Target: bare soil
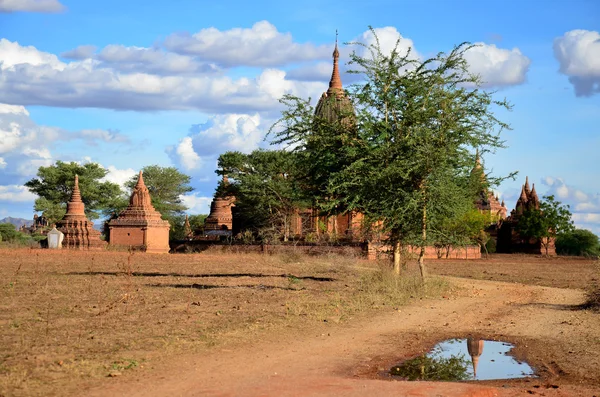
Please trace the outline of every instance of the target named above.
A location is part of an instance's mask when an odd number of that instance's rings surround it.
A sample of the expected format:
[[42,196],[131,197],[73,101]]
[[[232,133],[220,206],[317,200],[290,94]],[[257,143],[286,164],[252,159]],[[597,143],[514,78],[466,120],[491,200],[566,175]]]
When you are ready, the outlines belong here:
[[[352,258],[245,255],[129,255],[125,253],[56,252],[36,250],[0,251],[0,275],[2,282],[0,301],[0,395],[211,395],[215,396],[260,395],[404,395],[427,396],[475,395],[504,396],[532,394],[552,396],[600,395],[600,314],[577,308],[585,300],[582,289],[598,278],[598,266],[591,261],[498,255],[487,261],[428,261],[432,273],[445,274],[452,288],[437,279],[423,291],[410,282],[400,286],[408,293],[395,296],[384,288],[390,280],[373,280],[378,265]],[[527,360],[536,370],[540,378],[522,380],[450,383],[392,381],[382,374],[394,364],[429,350],[438,340],[471,335],[516,343],[516,358]]]

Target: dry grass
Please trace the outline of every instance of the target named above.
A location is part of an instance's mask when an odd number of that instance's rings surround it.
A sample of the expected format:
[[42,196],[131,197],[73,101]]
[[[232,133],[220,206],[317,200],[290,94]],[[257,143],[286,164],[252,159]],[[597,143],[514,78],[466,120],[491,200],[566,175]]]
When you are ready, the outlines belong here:
[[373,264],[359,259],[336,256],[308,257],[291,253],[278,256],[233,254],[157,255],[131,254],[123,252],[95,252],[36,250],[31,249],[3,250],[0,256],[0,395],[47,395],[72,393],[80,382],[142,368],[161,356],[202,350],[218,344],[235,343],[267,331],[274,332],[283,327],[301,327],[320,322],[341,322],[354,315],[397,306],[416,298],[441,294],[448,288],[444,282],[434,279],[423,286],[413,274],[400,279]]

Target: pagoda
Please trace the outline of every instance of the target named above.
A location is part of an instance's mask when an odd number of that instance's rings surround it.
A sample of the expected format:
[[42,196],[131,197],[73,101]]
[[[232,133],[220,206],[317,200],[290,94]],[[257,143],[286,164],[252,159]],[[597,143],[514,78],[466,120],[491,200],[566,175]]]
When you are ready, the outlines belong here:
[[81,197],[78,175],[75,178],[74,186],[70,200],[67,204],[67,211],[63,218],[56,224],[56,228],[65,235],[62,244],[63,248],[80,249],[101,249],[105,248],[106,242],[100,239],[100,232],[93,227],[93,223],[86,218],[85,211],[85,207]]
[[110,244],[116,246],[121,246],[143,251],[150,253],[168,253],[170,249],[169,246],[169,235],[170,225],[167,220],[163,220],[160,213],[156,211],[151,202],[149,191],[144,182],[142,172],[140,171],[137,183],[131,195],[129,205],[126,209],[120,212],[117,218],[110,221],[108,225],[110,233]]
[[[232,207],[234,207],[235,197],[231,196],[218,196],[217,194],[211,202],[210,213],[205,220],[204,226],[205,234],[208,235],[225,235],[230,236],[232,233],[233,222]],[[223,175],[222,186],[226,187],[229,183],[226,175]]]

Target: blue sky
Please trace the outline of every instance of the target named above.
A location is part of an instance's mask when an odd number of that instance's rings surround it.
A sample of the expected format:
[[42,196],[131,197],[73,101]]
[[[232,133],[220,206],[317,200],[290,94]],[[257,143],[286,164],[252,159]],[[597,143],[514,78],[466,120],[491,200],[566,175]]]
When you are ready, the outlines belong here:
[[[514,129],[503,134],[508,147],[484,158],[486,169],[501,176],[519,170],[517,181],[507,180],[497,190],[511,209],[527,174],[540,194],[555,194],[561,202],[570,204],[577,225],[600,233],[600,81],[600,1],[402,1],[206,2],[179,0],[166,1],[0,0],[0,216],[33,217],[33,197],[22,184],[34,176],[38,167],[58,161],[96,161],[109,170],[108,179],[121,183],[145,165],[175,166],[193,177],[194,193],[184,198],[192,213],[206,213],[218,178],[214,172],[217,156],[225,150],[249,151],[268,144],[263,138],[281,110],[276,99],[287,93],[316,98],[325,90],[331,71],[331,54],[337,28],[341,42],[369,41],[368,26],[373,25],[384,45],[392,45],[400,37],[402,48],[412,47],[418,57],[428,57],[465,41],[482,44],[468,58],[472,70],[481,74],[490,89],[514,104],[513,112],[500,114]],[[342,46],[342,62],[351,49]]]

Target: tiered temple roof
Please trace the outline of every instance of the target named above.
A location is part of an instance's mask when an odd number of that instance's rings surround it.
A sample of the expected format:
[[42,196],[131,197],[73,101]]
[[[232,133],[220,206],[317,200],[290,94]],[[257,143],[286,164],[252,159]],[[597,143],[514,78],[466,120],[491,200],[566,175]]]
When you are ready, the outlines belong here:
[[57,224],[57,229],[64,234],[63,247],[67,248],[90,249],[103,249],[106,243],[100,239],[100,232],[93,228],[93,223],[86,218],[85,211],[85,206],[82,200],[79,185],[79,180],[78,175],[76,175],[72,194],[70,200],[67,204],[67,211],[63,218]]
[[160,213],[153,207],[149,191],[144,182],[142,171],[140,170],[137,183],[134,188],[131,195],[129,205],[126,209],[120,212],[117,218],[109,221],[110,235],[110,241],[111,245],[116,245],[127,246],[142,249],[148,252],[163,253],[169,252],[169,233],[170,225],[167,220],[163,220]]
[[345,93],[343,88],[339,70],[339,52],[337,42],[337,32],[336,34],[336,41],[333,53],[333,68],[328,90],[324,92],[319,100],[315,109],[315,116],[334,123],[340,121],[339,118],[342,117],[344,123],[354,124],[354,108],[351,101]]

